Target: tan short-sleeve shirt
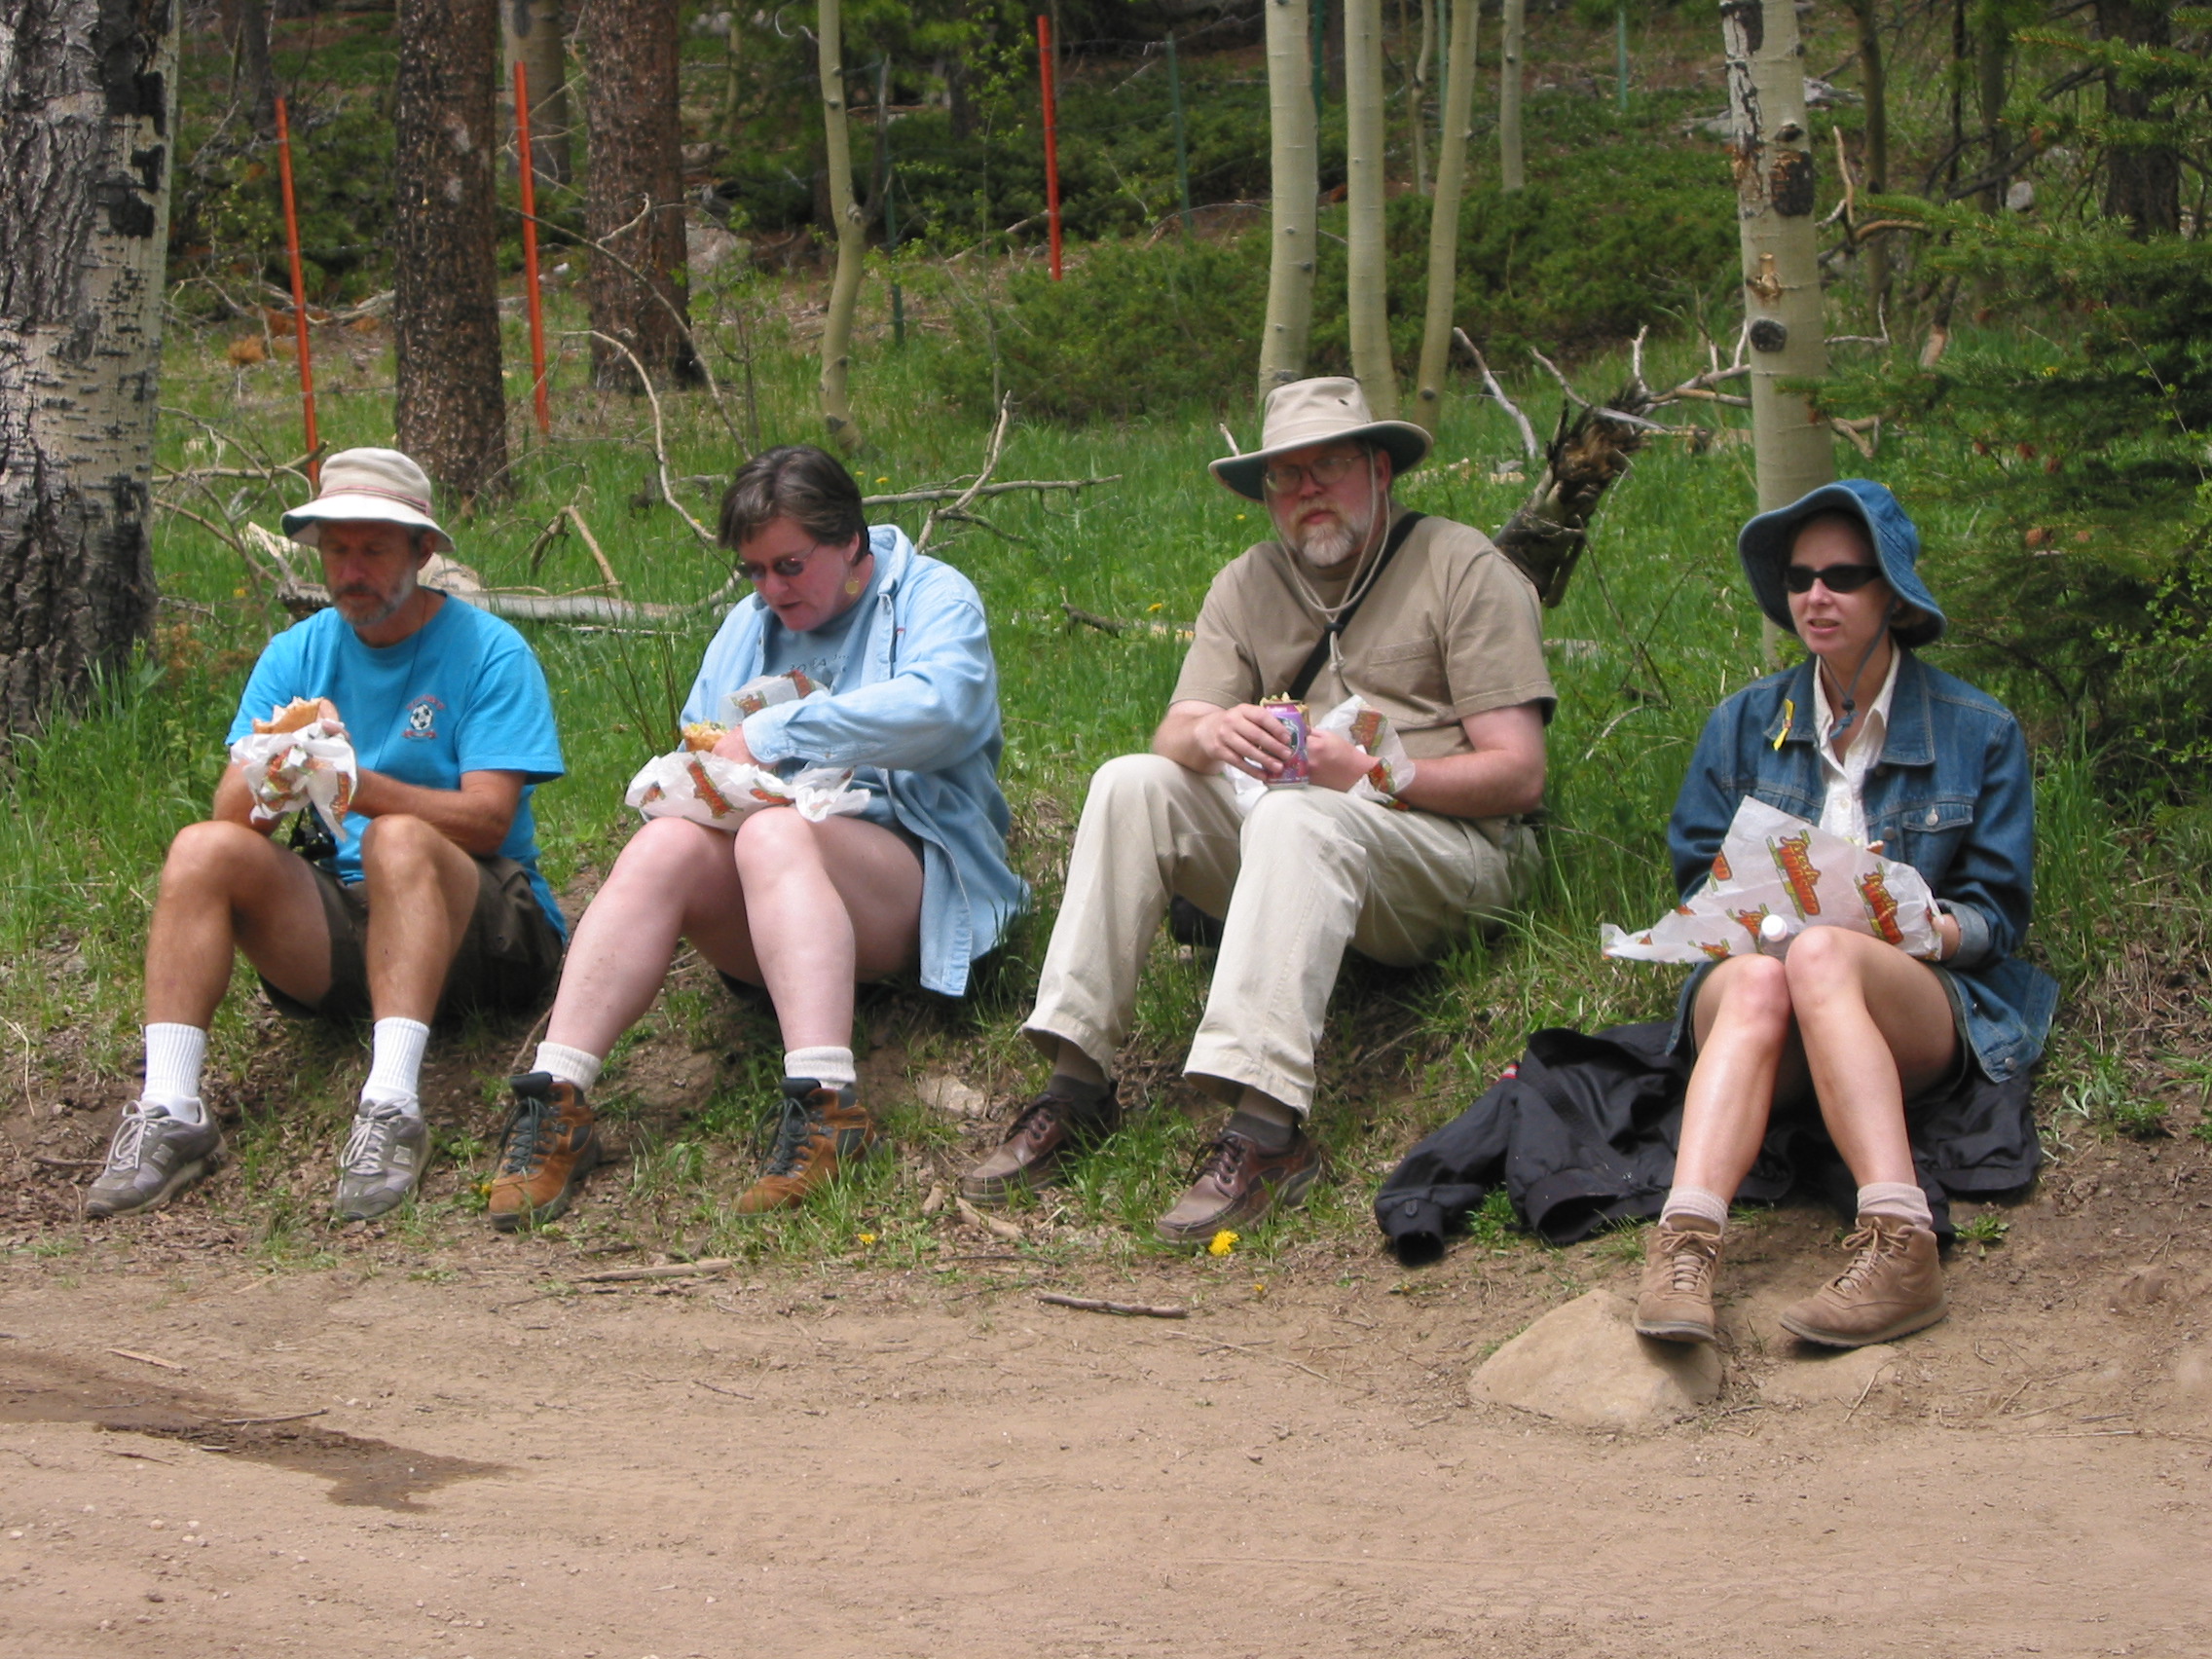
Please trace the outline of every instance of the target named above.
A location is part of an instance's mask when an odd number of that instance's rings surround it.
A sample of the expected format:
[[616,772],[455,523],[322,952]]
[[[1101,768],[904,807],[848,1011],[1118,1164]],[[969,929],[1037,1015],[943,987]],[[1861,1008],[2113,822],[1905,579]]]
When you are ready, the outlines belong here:
[[[1339,642],[1338,660],[1323,666],[1305,698],[1317,716],[1356,693],[1390,719],[1415,761],[1469,752],[1461,719],[1493,710],[1535,703],[1548,721],[1557,697],[1544,663],[1538,598],[1532,585],[1480,531],[1431,516],[1416,526],[1371,590]],[[1227,708],[1284,693],[1322,633],[1322,620],[1299,591],[1289,564],[1296,556],[1277,541],[1253,546],[1218,572],[1204,602],[1174,692],[1174,701],[1200,701]],[[1345,575],[1305,571],[1306,581],[1328,606],[1340,603],[1349,579],[1348,562]]]

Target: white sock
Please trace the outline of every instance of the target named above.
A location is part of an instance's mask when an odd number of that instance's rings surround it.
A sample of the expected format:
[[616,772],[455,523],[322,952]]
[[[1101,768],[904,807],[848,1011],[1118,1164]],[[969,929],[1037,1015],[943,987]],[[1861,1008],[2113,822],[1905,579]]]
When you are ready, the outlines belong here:
[[1718,1194],[1706,1189],[1678,1184],[1671,1189],[1663,1206],[1662,1220],[1677,1214],[1686,1214],[1708,1220],[1724,1233],[1728,1218],[1728,1200]]
[[841,1088],[857,1084],[857,1071],[852,1051],[845,1047],[823,1046],[786,1051],[782,1071],[787,1078],[811,1079],[824,1087]]
[[568,1082],[580,1090],[587,1090],[596,1084],[604,1066],[604,1058],[578,1049],[544,1041],[538,1045],[532,1070],[549,1074],[558,1080]]
[[420,1074],[429,1030],[425,1023],[406,1017],[378,1018],[373,1024],[371,1071],[360,1094],[363,1105],[396,1105],[409,1116],[421,1116],[422,1109],[419,1097]]
[[1933,1214],[1925,1194],[1916,1183],[1869,1183],[1857,1189],[1857,1209],[1860,1216],[1871,1215],[1908,1221],[1922,1228],[1933,1230]]
[[204,1121],[200,1089],[208,1036],[204,1028],[173,1023],[152,1023],[145,1026],[145,1083],[142,1097],[148,1103],[160,1106],[173,1119],[196,1124]]

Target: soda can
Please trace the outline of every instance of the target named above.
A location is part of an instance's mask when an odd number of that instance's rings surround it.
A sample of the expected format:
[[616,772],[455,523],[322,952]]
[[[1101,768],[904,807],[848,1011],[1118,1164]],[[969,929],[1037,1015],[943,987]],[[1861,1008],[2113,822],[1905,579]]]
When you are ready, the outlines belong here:
[[1310,776],[1308,743],[1307,706],[1286,697],[1265,699],[1262,704],[1262,710],[1285,728],[1284,736],[1294,752],[1279,773],[1266,780],[1269,788],[1303,787],[1309,784]]

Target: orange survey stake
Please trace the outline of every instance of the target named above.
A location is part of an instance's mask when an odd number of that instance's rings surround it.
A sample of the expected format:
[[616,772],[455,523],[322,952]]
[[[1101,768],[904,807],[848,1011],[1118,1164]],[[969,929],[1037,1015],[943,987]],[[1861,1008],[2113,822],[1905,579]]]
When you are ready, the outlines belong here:
[[1800,919],[1821,913],[1817,889],[1819,873],[1810,861],[1809,850],[1811,831],[1807,830],[1794,835],[1768,842],[1777,868],[1783,876]]
[[1899,921],[1899,903],[1888,891],[1882,872],[1874,869],[1858,878],[1857,886],[1865,903],[1868,919],[1878,937],[1892,944],[1901,946],[1903,942],[1903,933]]

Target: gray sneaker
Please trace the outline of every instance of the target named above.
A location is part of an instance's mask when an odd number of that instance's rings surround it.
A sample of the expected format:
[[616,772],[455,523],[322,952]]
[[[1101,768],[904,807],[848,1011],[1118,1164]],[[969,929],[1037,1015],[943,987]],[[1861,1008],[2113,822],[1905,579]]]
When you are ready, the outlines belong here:
[[426,1124],[421,1117],[406,1113],[395,1105],[363,1103],[359,1108],[340,1162],[341,1170],[333,1216],[339,1221],[373,1220],[396,1208],[413,1191],[426,1163],[430,1144]]
[[141,1101],[128,1108],[117,1124],[103,1170],[87,1191],[85,1215],[96,1218],[155,1208],[221,1164],[228,1153],[223,1137],[213,1122],[189,1124],[169,1116],[164,1108]]

